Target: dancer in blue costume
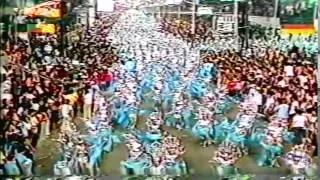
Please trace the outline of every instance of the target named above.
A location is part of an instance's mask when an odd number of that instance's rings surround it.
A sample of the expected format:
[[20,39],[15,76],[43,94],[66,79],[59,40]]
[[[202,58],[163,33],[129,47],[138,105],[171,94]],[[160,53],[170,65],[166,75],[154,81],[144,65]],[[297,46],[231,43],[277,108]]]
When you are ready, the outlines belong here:
[[221,178],[228,178],[232,176],[234,176],[238,174],[238,169],[234,166],[237,162],[244,154],[239,148],[239,147],[231,142],[227,141],[224,141],[224,142],[220,144],[218,150],[215,154],[212,161],[208,162],[214,163],[216,170]]
[[114,132],[110,129],[102,129],[100,132],[100,136],[101,136],[100,138],[102,139],[103,147],[104,151],[109,153],[110,152],[112,151],[115,145],[116,144],[117,144],[121,142],[120,138],[118,136],[114,135]]
[[100,168],[101,159],[103,155],[103,145],[101,144],[95,144],[97,145],[93,145],[89,151],[89,171],[91,176],[97,175],[101,173]]
[[18,152],[17,150],[16,155],[16,159],[24,175],[24,176],[28,177],[32,175],[32,164],[33,164],[32,160],[28,158],[24,155],[22,154],[25,152]]
[[137,91],[137,97],[139,101],[144,102],[148,101],[149,97],[148,98],[148,94],[150,94],[152,90],[154,85],[153,86],[153,82],[150,78],[149,74],[145,75],[142,79],[140,83],[140,85]]
[[218,100],[215,108],[215,112],[221,114],[223,114],[227,112],[234,107],[235,107],[235,106],[237,103],[228,97],[221,97],[219,101]]
[[199,137],[204,148],[211,144],[214,139],[214,127],[213,120],[211,115],[212,115],[209,110],[201,109],[199,118],[200,118],[197,123],[193,126],[192,131],[193,134],[197,137]]
[[147,132],[143,134],[143,142],[145,142],[144,145],[148,145],[147,146],[155,142],[160,142],[163,138],[161,127],[162,124],[160,118],[160,114],[152,114],[146,123],[147,127]]
[[253,127],[254,119],[255,121],[255,116],[251,114],[248,112],[241,112],[243,113],[239,113],[236,122],[236,129],[235,127],[234,131],[229,131],[229,133],[227,135],[227,140],[229,140],[242,147],[249,145],[250,139],[250,135],[252,131]]
[[172,108],[173,104],[173,92],[169,87],[171,82],[170,81],[166,81],[164,84],[161,96],[162,100],[162,104],[164,111],[171,111],[173,107]]
[[278,166],[277,161],[277,157],[284,155],[284,148],[282,144],[277,141],[277,139],[265,139],[265,140],[260,142],[261,147],[262,151],[260,151],[258,159],[257,159],[259,167],[260,166],[265,166],[274,167]]
[[100,165],[104,154],[112,151],[115,145],[115,144],[120,143],[120,141],[119,137],[115,135],[110,126],[103,122],[102,122],[97,126],[99,126],[97,129],[92,131],[93,134],[86,139],[86,142],[91,145],[89,152],[89,171],[92,176],[100,173]]
[[235,120],[230,120],[226,118],[223,120],[218,124],[214,126],[215,132],[215,141],[221,142],[222,141],[226,139],[230,133],[234,132],[237,124],[237,121]]
[[117,114],[117,119],[116,123],[122,128],[127,129],[131,129],[135,127],[136,122],[135,122],[136,117],[136,113],[137,113],[134,106],[129,105],[122,105],[122,106],[119,110]]
[[181,83],[181,79],[182,80],[180,76],[181,72],[177,69],[174,69],[168,76],[168,77],[167,81],[170,82],[169,86],[171,90],[174,90],[180,87]]
[[12,157],[11,155],[7,157],[5,161],[4,168],[6,172],[7,175],[14,176],[18,176],[20,175],[20,171],[13,156]]
[[126,144],[129,149],[129,157],[126,161],[122,161],[121,164],[121,168],[122,174],[131,175],[145,175],[147,170],[151,165],[151,157],[144,152],[144,149],[142,145],[136,137],[132,135],[125,135],[126,140],[128,144]]
[[190,94],[192,98],[196,99],[200,99],[206,94],[207,90],[207,84],[203,81],[199,79],[195,79],[197,80],[194,80],[190,83],[189,88],[189,94]]
[[227,135],[226,139],[223,141],[229,141],[239,146],[239,147],[247,149],[248,141],[249,143],[249,138],[248,131],[245,129],[236,129],[235,132],[231,132],[228,134]]
[[202,65],[198,74],[198,78],[209,79],[216,78],[217,74],[217,70],[215,66],[214,67],[213,63],[206,63]]
[[210,143],[210,142],[213,138],[213,127],[212,129],[211,124],[203,122],[200,119],[195,125],[192,130],[193,134],[197,137],[199,137],[203,146],[203,147],[207,147]]
[[176,119],[179,118],[180,118],[180,116],[179,112],[176,113],[175,111],[171,111],[171,112],[166,114],[165,117],[165,122],[166,126],[171,127],[176,127]]
[[125,52],[127,51],[123,50],[122,51],[120,54],[121,58],[122,56],[122,61],[124,61],[123,64],[124,64],[124,68],[129,74],[130,75],[133,77],[137,76],[136,75],[137,61],[135,58],[136,57],[132,57],[130,52]]
[[184,95],[182,92],[182,88],[178,88],[174,93],[173,91],[171,97],[173,98],[169,101],[173,102],[173,103],[170,108],[168,113],[165,114],[165,122],[167,126],[173,127],[178,129],[180,130],[188,128],[186,127],[190,128],[190,124],[187,118],[189,118],[187,113],[184,112],[184,110],[186,102]]
[[260,142],[264,140],[265,138],[265,136],[267,132],[265,128],[266,127],[257,127],[259,128],[255,128],[250,137],[250,144],[249,142],[250,148],[254,149],[252,148],[259,148],[260,146]]
[[121,167],[121,173],[125,175],[145,175],[148,173],[146,173],[151,166],[151,162],[148,162],[147,158],[144,158],[144,156],[148,156],[146,154],[142,154],[134,159],[130,159],[126,161],[122,161],[120,165]]
[[184,121],[184,126],[185,124],[184,128],[187,130],[192,130],[192,128],[196,123],[196,117],[193,107],[191,107],[191,106],[186,100],[183,105],[184,107],[181,113],[182,117]]

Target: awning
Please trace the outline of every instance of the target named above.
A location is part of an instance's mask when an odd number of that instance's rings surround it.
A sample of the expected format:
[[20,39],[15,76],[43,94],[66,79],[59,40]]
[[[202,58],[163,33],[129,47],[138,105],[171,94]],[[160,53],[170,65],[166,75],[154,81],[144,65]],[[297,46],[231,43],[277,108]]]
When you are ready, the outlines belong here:
[[59,19],[63,17],[67,14],[67,9],[66,2],[62,0],[53,0],[51,1],[45,2],[29,8],[25,8],[24,10],[24,14],[29,17],[34,18],[38,17],[55,18],[59,18]]

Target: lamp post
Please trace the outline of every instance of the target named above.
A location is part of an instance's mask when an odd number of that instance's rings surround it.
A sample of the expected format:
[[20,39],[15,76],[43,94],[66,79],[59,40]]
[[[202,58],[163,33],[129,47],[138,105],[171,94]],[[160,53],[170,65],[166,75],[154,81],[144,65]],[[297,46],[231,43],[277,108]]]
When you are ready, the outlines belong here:
[[279,0],[275,0],[275,8],[273,18],[274,30],[273,34],[274,32],[274,36],[275,36],[277,32],[277,28],[276,24],[278,23],[275,23],[277,19],[278,15],[279,5]]
[[250,25],[249,20],[249,14],[250,14],[252,9],[251,6],[252,8],[251,4],[248,3],[250,2],[245,2],[246,4],[245,3],[245,8],[243,13],[246,13],[244,14],[245,20],[245,47],[248,48],[249,48],[249,40],[250,28],[249,23]]
[[196,0],[192,0],[192,34],[194,37],[195,33],[195,23],[196,9]]
[[238,5],[238,0],[234,0],[234,21],[235,19],[234,28],[234,34],[235,38],[234,36],[236,43],[235,41],[236,45],[236,52],[239,52],[239,21],[238,12],[239,8]]

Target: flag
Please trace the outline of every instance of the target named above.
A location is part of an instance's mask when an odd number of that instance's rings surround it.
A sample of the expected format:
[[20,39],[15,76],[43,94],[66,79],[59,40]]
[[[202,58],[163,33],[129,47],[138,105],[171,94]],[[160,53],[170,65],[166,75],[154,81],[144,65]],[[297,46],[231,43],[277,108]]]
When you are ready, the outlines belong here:
[[54,24],[38,23],[40,24],[27,24],[28,33],[29,32],[39,34],[53,34],[57,32],[58,27]]
[[287,36],[290,34],[294,35],[294,36],[298,35],[307,36],[312,35],[316,33],[316,30],[313,24],[307,24],[309,25],[303,24],[292,24],[290,25],[283,25],[281,31],[282,35]]

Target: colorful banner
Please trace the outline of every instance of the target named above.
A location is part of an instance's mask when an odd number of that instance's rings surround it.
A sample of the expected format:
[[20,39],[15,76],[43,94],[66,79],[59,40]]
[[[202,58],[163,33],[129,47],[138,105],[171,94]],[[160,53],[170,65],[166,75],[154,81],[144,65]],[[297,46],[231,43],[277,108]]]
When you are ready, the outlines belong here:
[[24,14],[32,18],[38,17],[55,18],[61,18],[65,15],[67,14],[67,8],[66,3],[62,0],[55,0],[51,1],[39,4],[30,8],[25,8],[24,10]]
[[314,25],[310,24],[312,25],[286,25],[282,26],[281,32],[282,30],[282,35],[287,36],[291,35],[296,36],[300,35],[303,36],[307,36],[315,34],[317,32],[314,26]]
[[58,29],[55,24],[49,24],[42,23],[38,24],[27,24],[27,27],[28,31],[26,32],[29,32],[41,34],[53,34],[57,32],[58,30],[56,29]]
[[55,24],[44,24],[40,23],[42,24],[37,24],[36,27],[38,30],[39,31],[43,33],[52,34],[54,34],[56,32],[56,28]]

